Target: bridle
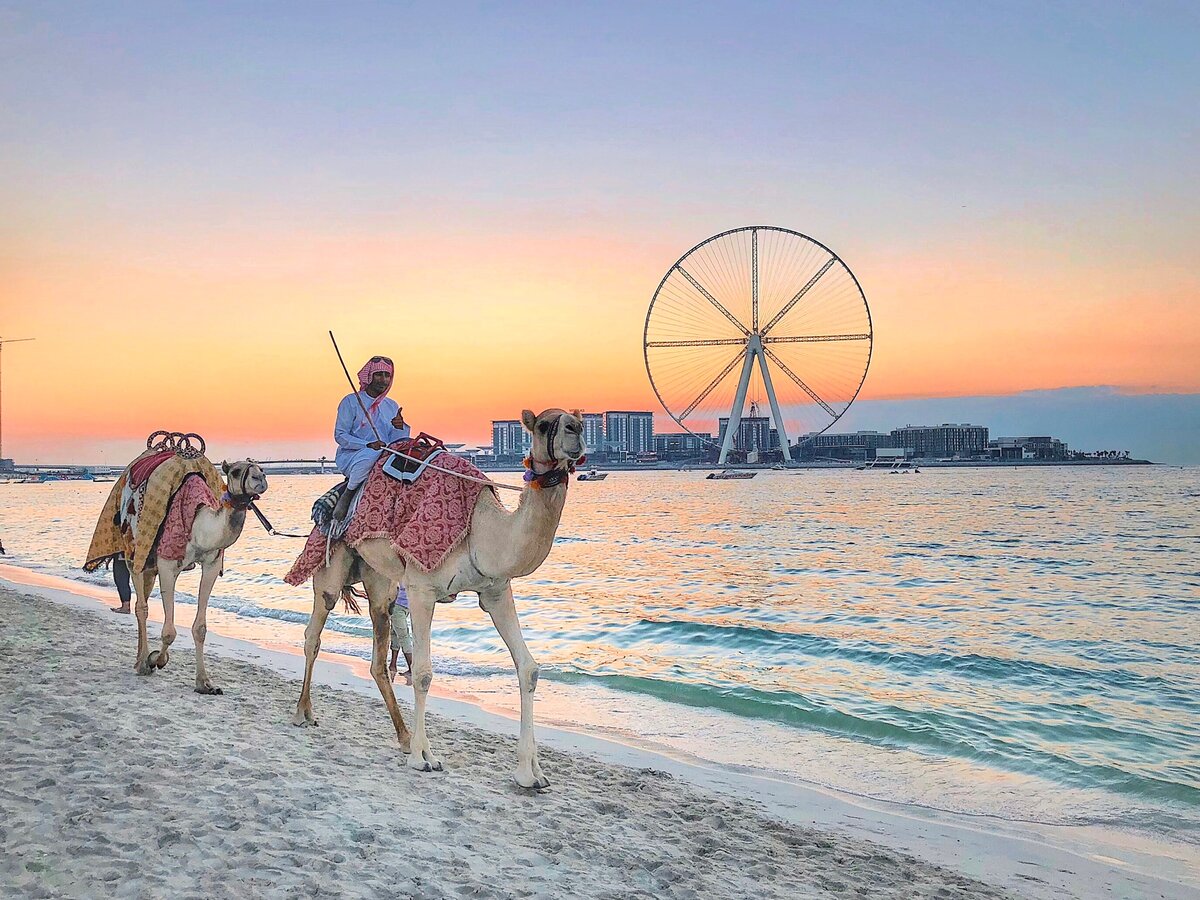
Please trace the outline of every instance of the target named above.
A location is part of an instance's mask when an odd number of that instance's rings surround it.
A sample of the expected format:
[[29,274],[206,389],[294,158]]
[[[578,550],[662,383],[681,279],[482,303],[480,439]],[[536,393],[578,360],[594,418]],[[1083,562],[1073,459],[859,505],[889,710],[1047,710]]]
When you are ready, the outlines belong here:
[[243,467],[240,477],[240,486],[241,490],[236,493],[232,491],[232,480],[222,498],[222,502],[235,510],[244,511],[248,510],[259,497],[260,495],[247,492],[247,481],[251,466],[248,464]]
[[[560,414],[548,427],[546,433],[548,461],[535,460],[532,454],[524,459],[526,471],[522,479],[536,490],[555,487],[561,484],[569,485],[570,477],[576,470],[576,464],[586,462],[586,455],[573,462],[567,457],[560,459],[555,455],[554,446],[562,418]],[[550,465],[550,469],[542,473],[537,473],[534,469],[535,464]]]

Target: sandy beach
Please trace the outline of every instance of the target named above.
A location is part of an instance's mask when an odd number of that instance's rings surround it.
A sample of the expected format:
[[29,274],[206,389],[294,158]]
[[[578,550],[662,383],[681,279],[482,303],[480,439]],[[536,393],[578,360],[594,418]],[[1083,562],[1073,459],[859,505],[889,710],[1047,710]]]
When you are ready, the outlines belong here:
[[431,721],[450,771],[425,777],[404,768],[378,703],[327,687],[319,693],[320,729],[296,729],[288,724],[297,684],[259,667],[223,658],[216,667],[228,693],[215,699],[191,692],[191,652],[180,646],[165,672],[139,679],[131,670],[130,620],[110,621],[5,589],[0,596],[0,768],[6,773],[0,792],[0,893],[6,896],[165,896],[648,897],[990,897],[1004,893],[952,872],[873,845],[772,820],[753,804],[707,795],[658,770],[624,768],[546,748],[542,759],[555,784],[540,796],[519,790],[509,778],[515,752],[512,739],[436,718]]
[[1186,860],[1151,857],[1101,836],[1064,834],[984,822],[958,822],[713,770],[604,740],[542,728],[542,760],[553,787],[540,795],[524,792],[511,782],[516,742],[503,719],[442,697],[429,724],[448,771],[426,776],[405,769],[373,685],[334,657],[318,665],[317,729],[290,726],[301,658],[212,634],[210,669],[227,693],[219,698],[193,694],[190,637],[182,627],[169,668],[147,679],[131,672],[135,622],[111,614],[92,587],[3,567],[0,614],[0,896],[120,896],[679,897],[863,897],[1195,897],[1200,893],[1171,877]]

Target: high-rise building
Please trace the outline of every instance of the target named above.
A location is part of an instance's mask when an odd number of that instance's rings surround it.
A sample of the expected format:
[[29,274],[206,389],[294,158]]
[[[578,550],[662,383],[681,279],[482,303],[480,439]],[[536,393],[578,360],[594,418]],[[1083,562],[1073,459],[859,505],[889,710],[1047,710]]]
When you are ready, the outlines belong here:
[[[771,427],[771,418],[766,416],[743,416],[740,421],[737,434],[732,447],[744,452],[778,449],[779,443],[777,431]],[[722,446],[729,423],[729,417],[720,417],[717,444]]]
[[600,413],[586,413],[582,413],[584,443],[589,452],[603,453],[605,449],[604,416]]
[[607,411],[604,415],[604,432],[605,444],[609,451],[618,454],[634,455],[655,452],[654,440],[653,416],[652,412],[632,411]]
[[892,446],[908,448],[913,451],[912,456],[920,458],[930,458],[955,456],[970,457],[983,455],[988,444],[988,428],[984,426],[946,423],[938,426],[906,426],[891,431]]
[[506,457],[524,457],[531,448],[532,436],[518,420],[492,420],[492,438],[493,455],[497,458]]

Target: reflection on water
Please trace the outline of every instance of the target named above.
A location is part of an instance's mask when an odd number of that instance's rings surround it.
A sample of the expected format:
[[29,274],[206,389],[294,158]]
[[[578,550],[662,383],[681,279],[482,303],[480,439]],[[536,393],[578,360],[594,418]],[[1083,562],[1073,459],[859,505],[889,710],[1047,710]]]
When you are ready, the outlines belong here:
[[[1195,840],[1200,819],[1200,656],[1199,652],[1200,532],[1193,509],[1200,482],[1195,469],[928,470],[918,475],[834,471],[766,472],[751,481],[707,482],[702,473],[614,473],[604,482],[573,485],[556,546],[540,571],[514,585],[527,639],[542,668],[538,719],[654,742],[724,764],[763,769],[860,793],[966,811],[1050,821],[1133,823]],[[312,596],[280,581],[302,542],[268,537],[251,521],[216,590],[213,628],[255,641],[299,647]],[[0,485],[0,532],[16,563],[61,572],[79,565],[108,484]],[[435,671],[484,703],[516,710],[517,697],[508,652],[470,597],[436,611]],[[310,503],[333,479],[276,476],[262,504],[278,528],[303,531]],[[369,655],[370,628],[364,617],[332,615],[325,649]],[[193,573],[180,580],[183,592],[196,589]]]

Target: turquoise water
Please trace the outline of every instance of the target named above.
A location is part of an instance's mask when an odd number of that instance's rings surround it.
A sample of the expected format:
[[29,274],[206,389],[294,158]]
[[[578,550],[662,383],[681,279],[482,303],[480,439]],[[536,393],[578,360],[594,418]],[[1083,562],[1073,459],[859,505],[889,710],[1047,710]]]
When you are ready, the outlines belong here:
[[[863,795],[973,814],[1048,822],[1116,825],[1200,842],[1200,537],[1200,470],[1134,468],[928,470],[911,475],[848,471],[764,472],[751,481],[708,482],[702,473],[614,473],[605,481],[573,486],[555,550],[537,574],[514,585],[528,643],[542,667],[537,719],[652,745],[736,768],[812,782]],[[212,628],[265,644],[299,648],[312,596],[280,581],[302,542],[268,537],[251,522],[216,590]],[[79,483],[0,486],[0,533],[14,563],[102,584],[77,569],[108,486]],[[516,686],[507,652],[471,596],[438,608],[433,639],[438,681],[489,706],[516,710]],[[303,529],[310,503],[332,479],[278,476],[261,504],[280,529]],[[331,618],[324,649],[367,657],[371,632],[365,618],[338,613]],[[182,579],[182,591],[195,591],[196,575]]]

